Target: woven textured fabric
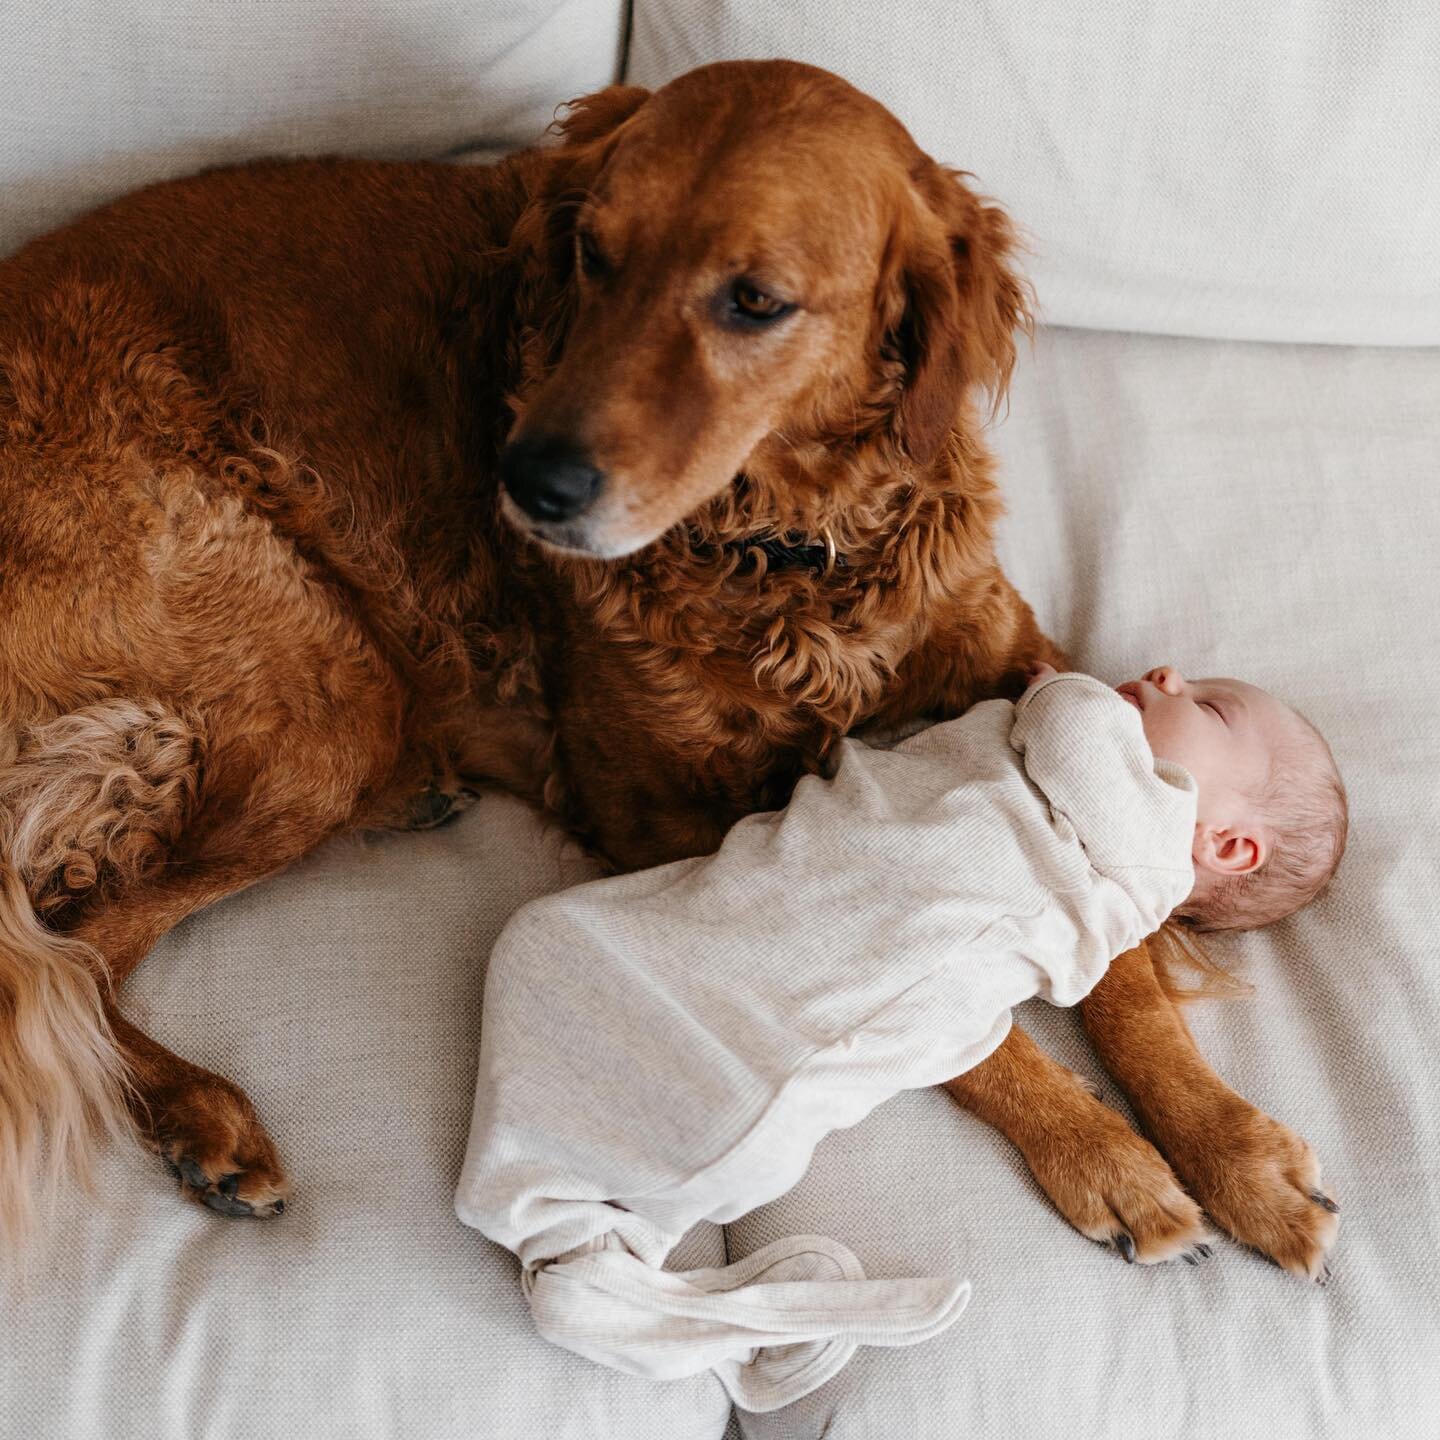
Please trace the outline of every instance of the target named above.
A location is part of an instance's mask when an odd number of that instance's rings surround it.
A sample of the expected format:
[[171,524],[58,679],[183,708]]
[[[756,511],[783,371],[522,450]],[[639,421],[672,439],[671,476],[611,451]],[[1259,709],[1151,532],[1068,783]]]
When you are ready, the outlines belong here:
[[[707,1376],[661,1389],[564,1354],[535,1334],[512,1258],[456,1221],[451,1204],[472,1106],[484,960],[505,918],[529,897],[590,875],[586,866],[518,802],[494,796],[445,831],[339,842],[290,872],[185,922],[147,959],[121,996],[126,1011],[151,1035],[246,1087],[274,1135],[296,1187],[287,1213],[270,1221],[232,1221],[180,1201],[160,1161],[139,1152],[106,1157],[95,1198],[66,1194],[48,1255],[37,1257],[25,1296],[0,1291],[0,1436],[16,1440],[383,1440],[720,1440],[732,1408],[718,1380]],[[677,1270],[726,1262],[717,1227],[693,1230],[671,1260]]]
[[[1194,674],[1237,674],[1295,703],[1329,737],[1350,791],[1351,846],[1331,892],[1306,912],[1263,933],[1210,939],[1211,952],[1256,985],[1254,997],[1192,1005],[1187,1018],[1203,1051],[1231,1085],[1313,1142],[1344,1215],[1329,1287],[1307,1286],[1222,1240],[1206,1266],[1133,1267],[1079,1239],[1051,1210],[1010,1147],[938,1092],[904,1095],[820,1146],[809,1174],[787,1197],[726,1228],[730,1258],[797,1229],[828,1234],[857,1251],[873,1276],[910,1274],[920,1259],[970,1275],[975,1291],[963,1322],[918,1351],[864,1351],[828,1385],[774,1416],[741,1416],[747,1440],[846,1440],[904,1435],[909,1440],[1047,1440],[1059,1434],[1107,1440],[1429,1440],[1440,1405],[1440,1015],[1440,684],[1432,658],[1440,651],[1440,492],[1433,483],[1440,446],[1440,353],[1255,346],[1060,331],[1045,334],[1023,364],[998,441],[1009,508],[1001,543],[1011,575],[1076,663],[1115,679],[1167,660]],[[1119,1098],[1083,1041],[1075,1015],[1036,1004],[1016,1017],[1050,1051]]]
[[[1022,356],[1009,418],[996,435],[1010,511],[1001,542],[1011,574],[1076,662],[1114,679],[1159,661],[1250,678],[1297,704],[1329,734],[1352,793],[1352,846],[1331,896],[1274,932],[1213,942],[1258,988],[1253,999],[1192,1007],[1191,1028],[1222,1076],[1315,1143],[1345,1214],[1331,1284],[1311,1288],[1222,1242],[1207,1267],[1131,1268],[1080,1239],[1048,1208],[1008,1145],[935,1091],[903,1096],[820,1146],[812,1170],[788,1198],[716,1233],[695,1232],[669,1261],[677,1269],[734,1262],[775,1237],[808,1230],[840,1239],[880,1278],[930,1270],[971,1276],[975,1294],[960,1324],[915,1352],[865,1351],[815,1395],[769,1417],[743,1417],[750,1440],[1049,1440],[1058,1434],[1110,1440],[1430,1440],[1440,1403],[1440,944],[1440,753],[1436,555],[1440,553],[1440,352],[1257,346],[1054,331]],[[653,1386],[565,1354],[535,1336],[512,1260],[454,1220],[451,1205],[473,1097],[482,963],[505,918],[526,899],[587,875],[517,804],[493,799],[442,832],[333,845],[300,867],[192,919],[161,943],[121,996],[143,1029],[248,1087],[276,1136],[296,1182],[294,1205],[275,1222],[231,1221],[180,1203],[158,1161],[111,1156],[92,1200],[69,1194],[27,1295],[0,1297],[0,1436],[42,1440],[708,1440],[726,1431],[729,1403],[716,1380]],[[1035,1005],[1020,1018],[1055,1054],[1106,1084],[1068,1014]]]
[[1440,344],[1440,289],[1433,278],[1440,247],[1440,11],[1431,0],[1299,0],[1284,4],[1240,5],[1228,0],[1009,1],[999,5],[916,0],[885,7],[862,0],[637,0],[626,79],[651,86],[714,59],[786,57],[833,69],[893,108],[928,153],[975,174],[979,188],[1001,200],[1028,233],[1043,314],[1050,323],[1229,338],[1395,344]]
[[1152,755],[1137,710],[1095,677],[1067,674],[1040,680],[1017,703],[995,698],[886,750],[842,740],[834,776],[803,776],[784,811],[745,816],[715,853],[598,881],[526,905],[507,925],[489,959],[474,1120],[455,1203],[458,1216],[519,1257],[537,1329],[570,1351],[658,1380],[715,1370],[742,1409],[776,1410],[832,1378],[856,1345],[915,1345],[959,1316],[969,1289],[957,1276],[866,1280],[862,1258],[817,1236],[785,1237],[732,1269],[666,1277],[657,1267],[697,1221],[728,1222],[785,1193],[803,1173],[817,1142],[905,1090],[938,1086],[985,1061],[1008,1034],[1013,1006],[1036,995],[1070,1006],[1090,991],[1112,959],[1153,932],[1192,889],[1197,786],[1186,770]]
[[617,79],[625,8],[622,0],[433,0],[133,0],[74,0],[63,5],[7,0],[0,17],[0,255],[91,207],[153,181],[257,157],[335,153],[384,158],[425,158],[476,147],[491,150],[532,143],[551,121],[557,104]]

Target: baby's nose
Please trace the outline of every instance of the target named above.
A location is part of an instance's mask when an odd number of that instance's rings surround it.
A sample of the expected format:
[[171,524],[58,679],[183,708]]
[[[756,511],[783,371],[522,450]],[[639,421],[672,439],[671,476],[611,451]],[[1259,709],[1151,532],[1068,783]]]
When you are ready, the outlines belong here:
[[1174,666],[1160,666],[1152,670],[1145,678],[1168,695],[1178,695],[1184,687],[1184,678]]

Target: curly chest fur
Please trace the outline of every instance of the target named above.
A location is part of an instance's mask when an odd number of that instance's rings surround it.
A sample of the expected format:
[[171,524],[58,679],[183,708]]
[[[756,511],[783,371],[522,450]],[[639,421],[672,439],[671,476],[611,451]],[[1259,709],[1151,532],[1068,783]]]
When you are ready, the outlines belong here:
[[820,710],[795,705],[783,692],[757,678],[755,664],[738,649],[658,643],[633,636],[621,641],[589,631],[571,637],[565,674],[554,681],[553,744],[546,800],[601,853],[621,866],[649,864],[714,848],[730,825],[743,814],[783,806],[798,775],[818,768],[843,728]]
[[908,717],[935,703],[937,684],[911,673],[930,626],[902,591],[868,574],[769,573],[741,555],[711,558],[702,554],[670,572],[653,561],[642,571],[580,564],[566,565],[574,602],[555,604],[549,617],[555,629],[539,649],[543,688],[555,736],[546,798],[568,823],[619,865],[643,864],[713,848],[731,824],[743,814],[783,805],[801,773],[824,770],[836,741],[854,727],[898,705]]

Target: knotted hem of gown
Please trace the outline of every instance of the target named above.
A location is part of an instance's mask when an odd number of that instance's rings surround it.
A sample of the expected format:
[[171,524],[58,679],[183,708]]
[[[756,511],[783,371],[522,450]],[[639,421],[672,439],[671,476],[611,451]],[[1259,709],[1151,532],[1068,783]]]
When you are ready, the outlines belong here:
[[824,1384],[843,1368],[859,1345],[902,1346],[927,1340],[955,1322],[969,1300],[970,1282],[946,1277],[870,1280],[850,1249],[828,1237],[804,1235],[783,1238],[730,1265],[676,1273],[661,1270],[636,1258],[612,1232],[521,1276],[538,1332],[553,1343],[621,1371],[654,1379],[676,1379],[713,1369],[735,1404],[753,1413],[779,1409]]

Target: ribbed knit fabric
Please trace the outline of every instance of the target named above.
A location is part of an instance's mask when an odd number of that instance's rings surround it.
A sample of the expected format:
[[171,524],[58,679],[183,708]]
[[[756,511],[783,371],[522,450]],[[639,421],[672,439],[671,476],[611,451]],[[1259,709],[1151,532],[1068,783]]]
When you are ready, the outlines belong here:
[[725,1223],[786,1192],[802,1175],[823,1135],[854,1124],[898,1091],[940,1083],[979,1063],[1005,1038],[1013,1005],[1038,994],[1065,1006],[1085,996],[1113,957],[1151,932],[1191,889],[1195,786],[1184,770],[1152,758],[1137,713],[1098,680],[1068,674],[1033,688],[1017,706],[995,700],[884,751],[846,740],[834,779],[802,779],[787,810],[741,820],[716,854],[588,884],[526,905],[509,923],[493,951],[487,983],[475,1114],[456,1204],[459,1217],[520,1256],[536,1326],[551,1340],[627,1372],[664,1380],[714,1368],[739,1405],[760,1411],[790,1402],[832,1376],[857,1343],[901,1345],[929,1337],[959,1316],[969,1285],[946,1279],[868,1281],[847,1249],[814,1236],[783,1240],[734,1267],[665,1275],[658,1269],[681,1236],[701,1219]]

